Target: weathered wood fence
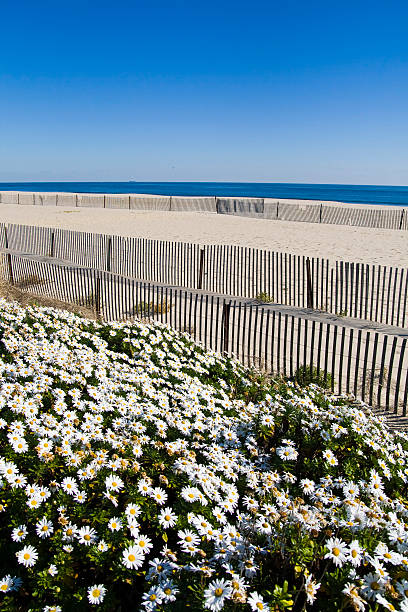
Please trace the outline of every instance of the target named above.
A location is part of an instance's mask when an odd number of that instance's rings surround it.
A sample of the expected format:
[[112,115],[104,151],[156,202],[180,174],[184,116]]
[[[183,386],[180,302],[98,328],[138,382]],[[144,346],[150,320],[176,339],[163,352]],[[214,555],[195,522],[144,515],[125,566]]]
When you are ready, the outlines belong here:
[[290,202],[267,198],[190,197],[168,196],[158,196],[143,194],[101,194],[29,192],[2,191],[0,195],[0,203],[25,205],[106,208],[136,210],[150,210],[208,212],[253,217],[262,219],[296,221],[314,223],[324,223],[403,230],[408,230],[407,207],[360,207],[356,204],[350,205],[313,202]]
[[330,260],[230,245],[213,245],[201,246],[197,244],[95,234],[67,230],[10,224],[0,224],[0,248],[7,248],[11,251],[51,257],[79,265],[151,282],[156,282],[237,297],[255,298],[298,307],[306,307],[402,327],[408,327],[408,269],[377,265]]
[[161,321],[180,331],[188,332],[206,347],[235,357],[243,363],[272,373],[293,376],[301,366],[316,367],[330,384],[335,393],[351,393],[373,406],[406,415],[408,395],[408,353],[406,349],[408,333],[403,330],[392,335],[367,330],[350,323],[333,323],[325,313],[312,312],[306,316],[298,316],[296,310],[274,304],[257,304],[252,300],[236,299],[195,290],[189,290],[141,281],[109,272],[54,262],[40,257],[19,255],[8,252],[2,254],[2,276],[24,291],[91,308],[100,320],[128,320],[136,317]]

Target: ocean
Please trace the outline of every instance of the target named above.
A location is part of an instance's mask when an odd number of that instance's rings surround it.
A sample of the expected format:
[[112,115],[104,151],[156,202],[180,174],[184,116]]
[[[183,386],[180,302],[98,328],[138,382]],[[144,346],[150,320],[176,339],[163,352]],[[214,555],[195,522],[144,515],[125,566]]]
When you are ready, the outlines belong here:
[[93,193],[139,193],[163,195],[188,196],[222,196],[297,199],[369,204],[407,206],[408,202],[408,186],[341,185],[329,184],[264,183],[203,182],[142,182],[130,181],[128,182],[34,182],[0,183],[0,191],[27,191],[50,192]]

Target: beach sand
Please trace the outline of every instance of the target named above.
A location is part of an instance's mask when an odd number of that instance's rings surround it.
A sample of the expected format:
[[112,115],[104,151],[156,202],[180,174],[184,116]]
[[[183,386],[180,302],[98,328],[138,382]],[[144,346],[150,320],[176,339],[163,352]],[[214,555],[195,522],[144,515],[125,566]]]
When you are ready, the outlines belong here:
[[89,232],[141,237],[153,239],[189,242],[203,244],[229,244],[324,258],[401,267],[408,267],[408,232],[404,231],[361,227],[259,219],[210,213],[114,210],[96,208],[42,207],[5,204],[0,204],[0,222],[61,228]]

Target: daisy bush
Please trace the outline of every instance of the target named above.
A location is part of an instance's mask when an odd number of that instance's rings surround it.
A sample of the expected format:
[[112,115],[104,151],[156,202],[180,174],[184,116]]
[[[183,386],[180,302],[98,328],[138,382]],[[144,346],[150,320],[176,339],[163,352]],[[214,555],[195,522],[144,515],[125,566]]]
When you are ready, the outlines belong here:
[[345,396],[336,397],[314,385],[303,388],[287,381],[266,382],[234,360],[217,355],[162,324],[128,323],[97,323],[67,312],[0,302],[0,608],[5,611],[156,610],[313,610],[408,610],[408,435],[389,431],[384,421]]

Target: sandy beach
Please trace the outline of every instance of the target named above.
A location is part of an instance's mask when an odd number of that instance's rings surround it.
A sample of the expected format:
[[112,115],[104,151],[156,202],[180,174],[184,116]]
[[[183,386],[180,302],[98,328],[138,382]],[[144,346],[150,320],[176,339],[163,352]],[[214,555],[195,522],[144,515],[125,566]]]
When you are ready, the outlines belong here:
[[0,204],[0,222],[62,228],[88,232],[133,236],[164,240],[172,240],[204,244],[230,244],[325,258],[332,260],[341,259],[347,261],[403,267],[408,267],[408,236],[406,231],[311,223],[267,220],[209,213],[183,212],[138,211],[86,208],[24,206],[11,204]]

